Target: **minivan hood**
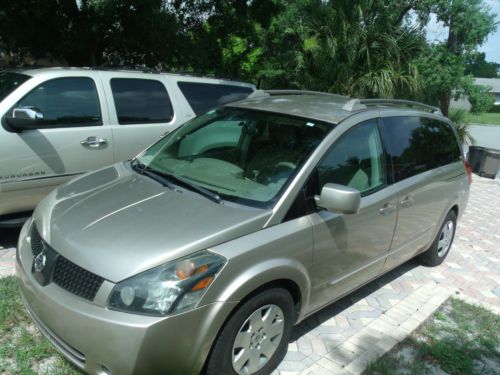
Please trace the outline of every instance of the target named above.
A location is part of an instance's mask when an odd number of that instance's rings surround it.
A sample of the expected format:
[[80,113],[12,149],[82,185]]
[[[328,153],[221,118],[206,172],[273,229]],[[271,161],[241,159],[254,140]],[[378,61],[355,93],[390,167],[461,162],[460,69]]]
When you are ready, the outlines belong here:
[[230,204],[218,204],[196,193],[182,189],[172,191],[146,176],[135,173],[126,161],[79,177],[56,189],[40,202],[34,213],[34,220],[41,235],[54,250],[81,267],[113,282],[117,282],[143,271],[177,258],[202,250],[262,229],[272,211]]

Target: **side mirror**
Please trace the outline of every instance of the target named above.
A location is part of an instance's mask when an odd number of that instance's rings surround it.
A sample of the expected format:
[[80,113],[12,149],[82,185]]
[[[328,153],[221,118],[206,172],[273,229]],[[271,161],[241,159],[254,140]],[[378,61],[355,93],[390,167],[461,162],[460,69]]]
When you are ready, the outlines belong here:
[[42,112],[38,108],[29,106],[31,107],[20,107],[13,110],[12,116],[5,116],[4,119],[7,126],[15,132],[22,132],[23,130],[36,129],[38,128],[44,117]]
[[327,183],[323,187],[319,196],[315,196],[316,205],[329,211],[346,214],[354,214],[358,212],[360,207],[361,195],[360,191],[346,186],[331,183]]

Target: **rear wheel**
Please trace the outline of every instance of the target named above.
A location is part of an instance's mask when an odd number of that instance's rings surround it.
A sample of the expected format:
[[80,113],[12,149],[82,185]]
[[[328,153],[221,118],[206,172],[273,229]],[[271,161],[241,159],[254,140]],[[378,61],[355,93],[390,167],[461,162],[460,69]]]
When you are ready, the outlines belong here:
[[425,253],[421,254],[420,259],[422,263],[428,266],[437,266],[443,262],[451,247],[454,238],[456,227],[456,215],[454,211],[450,211],[447,215],[432,245]]
[[264,291],[251,298],[241,306],[229,319],[217,338],[207,363],[207,375],[233,374],[244,375],[256,374],[260,375],[269,374],[279,364],[286,354],[289,339],[293,325],[294,307],[293,299],[287,290],[279,288]]

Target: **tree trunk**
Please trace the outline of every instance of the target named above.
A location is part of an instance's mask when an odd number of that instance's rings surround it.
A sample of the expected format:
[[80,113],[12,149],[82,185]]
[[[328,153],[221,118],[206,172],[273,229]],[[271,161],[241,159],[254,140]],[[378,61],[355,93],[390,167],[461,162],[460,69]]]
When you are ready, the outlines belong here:
[[443,91],[440,96],[440,101],[441,111],[443,114],[443,115],[447,117],[448,115],[451,98],[450,92],[446,91]]

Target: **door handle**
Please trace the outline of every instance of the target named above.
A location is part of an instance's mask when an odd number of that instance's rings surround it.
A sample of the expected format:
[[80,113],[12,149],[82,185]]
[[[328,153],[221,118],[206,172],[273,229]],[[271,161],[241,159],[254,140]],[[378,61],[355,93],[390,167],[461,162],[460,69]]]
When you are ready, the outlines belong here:
[[414,199],[410,196],[406,196],[400,203],[401,206],[406,208],[412,206],[414,202]]
[[91,136],[92,137],[88,137],[86,140],[80,141],[81,145],[90,147],[92,148],[96,148],[102,145],[103,145],[107,144],[107,140],[93,136]]
[[388,203],[385,203],[383,207],[379,209],[379,211],[382,215],[386,216],[390,214],[396,210],[396,206],[392,204]]

